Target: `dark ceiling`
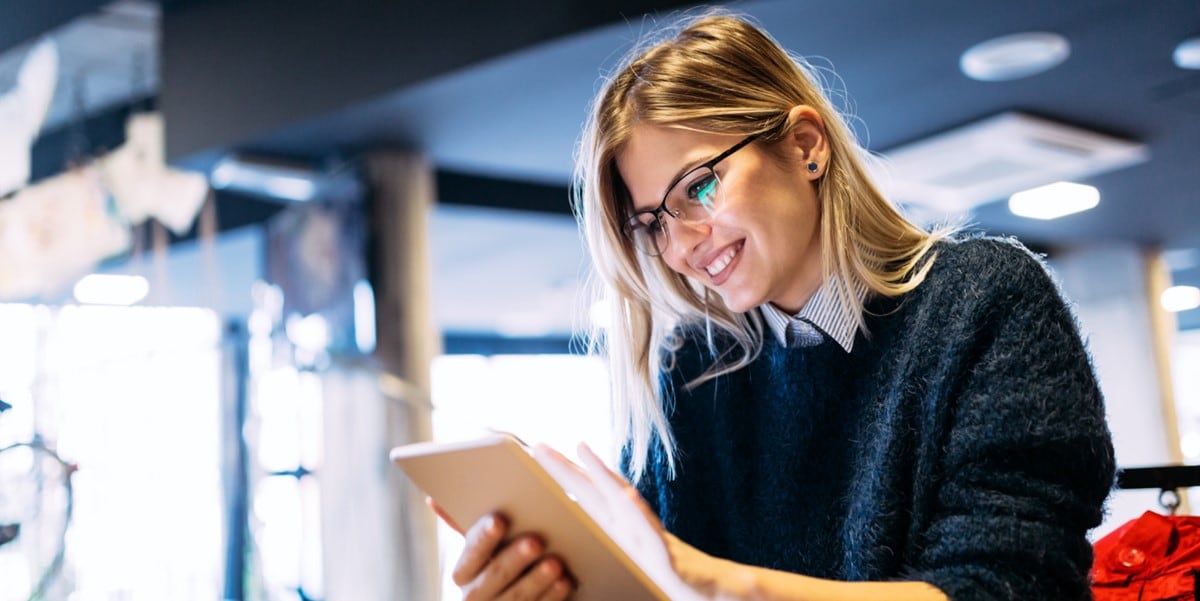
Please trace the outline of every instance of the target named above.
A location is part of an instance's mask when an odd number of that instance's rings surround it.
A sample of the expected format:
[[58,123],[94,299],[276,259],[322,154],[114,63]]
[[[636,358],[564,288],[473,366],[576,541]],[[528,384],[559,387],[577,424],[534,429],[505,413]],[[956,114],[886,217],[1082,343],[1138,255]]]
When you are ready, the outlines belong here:
[[[405,147],[427,152],[449,190],[479,190],[496,179],[497,198],[454,200],[565,211],[572,152],[587,105],[601,75],[655,20],[644,12],[677,10],[682,2],[551,1],[537,2],[328,2],[269,0],[166,2],[162,16],[162,54],[158,105],[167,118],[168,152],[174,161],[199,167],[233,149],[331,162],[348,161],[375,147]],[[1147,144],[1150,161],[1084,180],[1100,189],[1103,200],[1096,209],[1054,221],[1036,221],[1012,216],[1002,201],[984,205],[972,217],[981,227],[1046,248],[1117,241],[1170,250],[1177,281],[1200,284],[1200,71],[1177,68],[1170,58],[1177,44],[1200,33],[1200,3],[1195,0],[1005,0],[863,0],[842,2],[758,1],[731,5],[755,18],[788,48],[834,70],[849,100],[865,144],[879,152],[1005,111],[1018,110]],[[957,62],[963,50],[992,37],[1024,31],[1051,31],[1065,36],[1071,44],[1070,58],[1049,72],[1010,82],[976,82],[962,75]],[[0,50],[19,44],[75,14],[94,9],[98,2],[20,0],[25,10],[6,9],[0,24]]]
[[[1002,203],[986,206],[975,215],[981,225],[1050,247],[1113,240],[1190,249],[1200,245],[1200,168],[1200,71],[1185,71],[1170,62],[1175,45],[1200,33],[1200,3],[1194,0],[980,1],[926,1],[746,2],[735,6],[758,20],[787,47],[832,67],[841,80],[870,149],[881,151],[1008,110],[1018,110],[1148,144],[1151,161],[1089,179],[1104,196],[1098,209],[1060,220],[1041,223],[1010,215]],[[280,43],[262,48],[257,64],[233,73],[198,68],[229,58],[213,47],[211,27],[175,28],[197,40],[174,36],[172,12],[164,18],[164,79],[162,103],[168,114],[176,105],[173,156],[182,157],[234,145],[274,154],[317,157],[348,156],[383,144],[424,150],[441,169],[563,186],[568,181],[574,145],[587,103],[601,74],[654,19],[590,2],[590,15],[565,14],[532,22],[525,11],[496,10],[447,18],[443,6],[410,21],[397,16],[395,25],[371,12],[342,17],[343,23],[386,23],[355,38],[358,49],[344,50],[345,39],[327,31],[300,63],[286,58],[296,52],[282,13],[273,15]],[[1037,76],[1005,83],[974,82],[959,71],[959,54],[980,41],[1020,31],[1053,31],[1067,37],[1073,50],[1065,64]],[[268,16],[243,19],[239,29],[256,32],[252,38],[224,31],[228,53],[245,53],[271,35],[258,33]],[[221,137],[222,120],[205,119],[217,97],[224,97],[248,131]],[[323,44],[341,44],[337,59],[318,66],[315,57]],[[199,73],[176,95],[170,74],[174,65],[184,73]],[[290,16],[302,25],[330,17],[318,11]],[[419,32],[420,43],[402,44],[395,40]],[[205,40],[204,61],[189,50]],[[307,98],[278,109],[287,96]],[[214,10],[203,17],[205,24],[222,16]],[[356,53],[371,65],[353,65]],[[548,6],[569,6],[571,2],[544,2]],[[253,112],[270,114],[254,123]]]

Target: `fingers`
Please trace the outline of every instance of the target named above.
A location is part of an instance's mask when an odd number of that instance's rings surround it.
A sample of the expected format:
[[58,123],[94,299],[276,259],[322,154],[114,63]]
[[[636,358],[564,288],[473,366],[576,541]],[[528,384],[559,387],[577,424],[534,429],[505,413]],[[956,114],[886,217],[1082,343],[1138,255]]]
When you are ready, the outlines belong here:
[[533,599],[535,593],[529,583],[532,579],[528,577],[518,582],[523,572],[539,558],[543,550],[542,543],[530,535],[519,538],[506,546],[489,561],[479,575],[463,587],[464,599],[470,601],[496,598],[511,587],[523,587],[509,591],[514,594],[507,595],[513,599]]
[[508,600],[539,600],[560,601],[568,596],[573,587],[560,558],[543,556],[546,546],[534,536],[520,536],[509,544],[500,546],[508,527],[500,516],[491,515],[481,519],[466,532],[463,552],[452,572],[452,579],[462,590],[465,600],[474,601],[500,598]]
[[432,500],[432,498],[427,496],[425,499],[426,503],[435,514],[436,515],[451,528],[460,534],[464,534],[464,529],[460,526],[446,513],[442,507]]
[[603,462],[591,449],[589,445],[584,442],[577,444],[577,454],[586,465],[591,468],[599,468],[598,471],[612,473]]
[[573,587],[570,581],[565,574],[565,569],[561,561],[555,557],[544,557],[529,569],[523,576],[504,592],[503,598],[515,600],[541,600],[545,599],[554,600],[565,599]]
[[490,562],[506,531],[506,525],[499,516],[489,515],[479,520],[465,533],[464,550],[452,572],[452,578],[455,584],[462,587],[472,582]]
[[589,475],[578,466],[547,445],[539,444],[534,447],[534,457],[560,486],[576,499],[578,503],[596,519],[605,520],[608,513],[606,508],[607,504],[601,492],[597,490]]
[[581,467],[551,447],[540,443],[534,447],[533,457],[548,470],[563,487],[574,494],[573,488],[578,489],[585,489],[591,487],[591,476]]
[[655,549],[662,547],[661,536],[664,531],[659,518],[642,497],[639,491],[622,476],[612,470],[585,444],[580,443],[577,452],[591,476],[591,480],[601,495],[605,497],[606,505],[613,514],[622,516],[621,520],[626,524],[625,533],[626,540],[640,548]]
[[465,601],[476,601],[496,599],[507,601],[525,601],[545,598],[552,599],[564,599],[573,587],[560,560],[554,557],[543,557],[544,545],[534,536],[522,536],[500,550],[472,581],[462,586]]
[[590,448],[586,443],[580,443],[577,448],[577,453],[580,458],[589,471],[598,475],[605,475],[610,482],[615,481],[621,484],[627,484],[624,478],[613,472]]
[[614,500],[620,498],[641,500],[640,494],[621,476],[611,470],[590,448],[586,443],[580,443],[577,449],[577,453],[588,471],[592,476],[591,480],[598,489],[607,497]]
[[537,597],[538,601],[562,601],[566,599],[574,589],[574,585],[567,577],[563,576],[555,580],[550,587],[544,590],[541,596]]

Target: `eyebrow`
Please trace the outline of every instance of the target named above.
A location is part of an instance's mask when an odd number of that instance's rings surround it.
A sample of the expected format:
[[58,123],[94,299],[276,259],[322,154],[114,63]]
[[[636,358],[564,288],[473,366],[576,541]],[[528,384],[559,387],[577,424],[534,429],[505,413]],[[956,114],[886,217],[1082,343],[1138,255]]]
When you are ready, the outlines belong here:
[[710,157],[702,162],[686,165],[676,172],[666,188],[660,192],[658,205],[660,205],[673,188],[690,173],[712,162],[724,153]]
[[702,167],[708,166],[710,168],[742,148],[759,138],[761,134],[756,133],[748,136],[738,143],[703,162],[695,164],[689,167],[686,166],[679,171],[662,194],[661,199],[665,199],[666,195],[681,181],[690,173]]
[[[657,193],[657,200],[646,206],[639,207],[630,188],[623,175],[620,175],[621,181],[627,195],[628,195],[633,214],[652,211],[660,207],[669,191],[690,172],[704,165],[716,157],[711,157],[705,161],[694,164],[687,164],[675,173],[669,184],[663,191]],[[616,173],[621,174],[618,168]]]

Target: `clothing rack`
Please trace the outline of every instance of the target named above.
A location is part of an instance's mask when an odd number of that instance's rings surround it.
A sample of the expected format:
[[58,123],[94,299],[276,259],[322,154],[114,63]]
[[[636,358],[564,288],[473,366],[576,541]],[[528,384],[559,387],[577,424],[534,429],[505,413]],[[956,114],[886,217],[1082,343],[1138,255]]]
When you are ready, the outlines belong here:
[[1122,489],[1151,489],[1170,490],[1200,486],[1200,465],[1173,465],[1136,468],[1127,468],[1119,470],[1117,476],[1117,488]]
[[1159,504],[1173,515],[1182,503],[1177,489],[1200,486],[1200,465],[1173,465],[1120,469],[1117,474],[1117,488],[1125,490],[1134,489],[1159,489]]

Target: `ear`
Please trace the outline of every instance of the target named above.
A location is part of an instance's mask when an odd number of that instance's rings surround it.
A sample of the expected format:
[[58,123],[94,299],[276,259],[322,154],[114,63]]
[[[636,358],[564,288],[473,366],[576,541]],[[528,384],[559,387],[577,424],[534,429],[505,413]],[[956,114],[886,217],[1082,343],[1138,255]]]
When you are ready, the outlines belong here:
[[[789,112],[787,126],[789,131],[784,141],[795,149],[801,159],[801,168],[805,176],[810,180],[815,180],[821,177],[827,169],[830,155],[829,145],[823,120],[818,112],[809,105],[796,105]],[[815,171],[811,168],[813,164],[817,165]]]

